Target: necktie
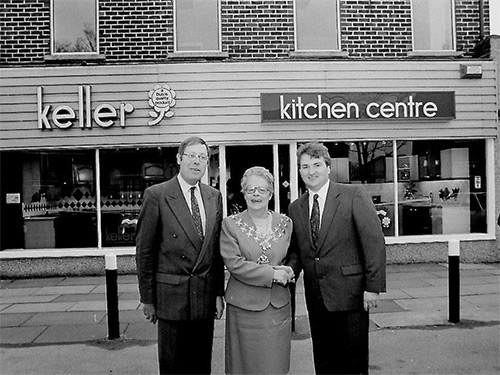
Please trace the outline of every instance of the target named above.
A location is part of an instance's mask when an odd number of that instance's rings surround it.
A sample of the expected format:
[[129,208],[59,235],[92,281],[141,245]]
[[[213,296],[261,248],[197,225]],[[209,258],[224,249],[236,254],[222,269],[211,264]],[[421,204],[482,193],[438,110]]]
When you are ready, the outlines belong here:
[[318,194],[314,194],[313,198],[314,198],[313,204],[310,221],[312,238],[313,243],[314,247],[317,247],[318,243],[320,224],[320,212],[318,199],[319,195]]
[[201,216],[199,207],[197,199],[195,195],[195,191],[196,187],[194,186],[190,188],[191,192],[191,201],[192,215],[197,233],[202,240],[203,242],[204,237],[203,232]]

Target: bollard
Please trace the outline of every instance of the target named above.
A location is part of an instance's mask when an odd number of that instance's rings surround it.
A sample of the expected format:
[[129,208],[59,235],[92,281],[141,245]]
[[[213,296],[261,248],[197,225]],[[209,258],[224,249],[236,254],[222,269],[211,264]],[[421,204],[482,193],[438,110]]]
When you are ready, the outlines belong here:
[[117,259],[116,254],[107,254],[105,257],[106,279],[107,308],[108,332],[108,339],[116,339],[120,337],[119,320],[118,297],[117,272]]
[[449,267],[448,269],[449,277],[449,322],[454,323],[460,322],[460,251],[460,244],[458,240],[450,240],[448,243]]

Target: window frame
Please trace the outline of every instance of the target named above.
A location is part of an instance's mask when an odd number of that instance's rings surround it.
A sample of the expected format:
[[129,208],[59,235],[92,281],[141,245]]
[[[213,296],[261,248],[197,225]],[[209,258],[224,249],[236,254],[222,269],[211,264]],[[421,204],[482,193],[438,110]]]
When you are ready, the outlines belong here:
[[416,49],[415,45],[416,37],[415,28],[414,5],[415,1],[419,0],[410,0],[411,16],[411,20],[412,42],[412,52],[416,53],[433,54],[448,54],[455,53],[457,44],[456,37],[457,37],[456,26],[456,0],[448,0],[450,5],[450,12],[449,16],[451,17],[451,49]]
[[179,0],[173,0],[173,34],[174,54],[199,54],[222,53],[222,25],[221,18],[222,14],[221,9],[221,0],[216,0],[217,4],[217,36],[218,34],[217,50],[204,50],[206,49],[198,50],[178,50],[178,41],[177,22],[178,24],[177,15],[177,4]]
[[336,17],[336,35],[337,49],[299,49],[298,42],[297,12],[298,8],[297,2],[300,0],[293,0],[294,22],[294,48],[296,53],[309,54],[318,54],[338,53],[342,51],[341,38],[340,12],[340,4],[339,0],[334,0],[334,4]]
[[96,51],[72,52],[55,52],[56,47],[55,24],[55,13],[54,15],[55,7],[55,2],[58,0],[50,0],[50,51],[51,55],[56,56],[67,56],[74,55],[78,56],[89,55],[95,56],[99,55],[100,48],[99,37],[99,0],[94,0],[95,10],[95,23],[96,45]]

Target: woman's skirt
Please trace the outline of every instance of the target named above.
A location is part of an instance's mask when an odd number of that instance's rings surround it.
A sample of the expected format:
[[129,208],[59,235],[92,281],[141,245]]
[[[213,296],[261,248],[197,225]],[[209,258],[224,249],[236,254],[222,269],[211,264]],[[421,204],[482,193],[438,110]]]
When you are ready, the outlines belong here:
[[290,304],[280,308],[276,308],[270,305],[263,311],[249,311],[227,304],[226,321],[225,358],[226,374],[288,374],[290,366],[291,334],[291,315]]

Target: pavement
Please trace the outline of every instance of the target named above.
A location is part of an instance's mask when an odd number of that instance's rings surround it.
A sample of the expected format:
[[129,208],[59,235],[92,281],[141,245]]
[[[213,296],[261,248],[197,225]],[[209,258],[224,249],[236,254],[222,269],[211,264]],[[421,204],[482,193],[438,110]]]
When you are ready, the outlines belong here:
[[[36,279],[0,280],[0,374],[52,374],[157,374],[156,327],[146,322],[140,308],[136,275],[118,275],[119,322],[121,338],[108,340],[108,330],[105,277],[60,277]],[[448,276],[447,264],[425,264],[387,265],[387,293],[382,294],[378,308],[370,312],[370,374],[500,374],[500,263],[474,264],[460,264],[460,308],[457,312],[460,322],[450,323]],[[300,278],[297,286],[295,328],[292,343],[291,374],[313,374],[312,350],[302,282]],[[213,355],[213,374],[224,374],[224,318],[216,322]]]

